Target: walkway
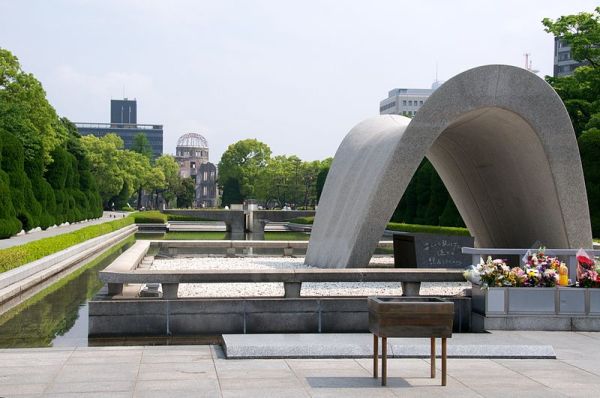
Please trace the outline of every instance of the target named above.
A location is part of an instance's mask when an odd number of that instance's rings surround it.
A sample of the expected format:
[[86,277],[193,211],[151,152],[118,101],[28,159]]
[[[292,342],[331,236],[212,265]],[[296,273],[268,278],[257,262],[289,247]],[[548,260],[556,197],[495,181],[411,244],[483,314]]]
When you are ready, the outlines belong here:
[[16,246],[31,242],[37,240],[62,234],[75,231],[82,228],[92,225],[100,224],[106,222],[115,220],[117,218],[121,218],[129,213],[117,212],[112,212],[106,211],[101,218],[85,222],[72,224],[67,226],[63,226],[23,235],[19,236],[14,236],[8,239],[0,239],[0,249]]
[[381,387],[378,380],[371,379],[371,359],[277,359],[226,360],[219,346],[168,346],[26,349],[0,350],[0,397],[179,397],[398,397],[522,397],[600,397],[600,333],[534,332],[513,332],[511,338],[517,345],[522,338],[530,339],[537,338],[541,343],[553,345],[559,359],[448,359],[448,387],[439,387],[439,379],[429,379],[429,364],[427,359],[390,359],[388,367],[388,387]]

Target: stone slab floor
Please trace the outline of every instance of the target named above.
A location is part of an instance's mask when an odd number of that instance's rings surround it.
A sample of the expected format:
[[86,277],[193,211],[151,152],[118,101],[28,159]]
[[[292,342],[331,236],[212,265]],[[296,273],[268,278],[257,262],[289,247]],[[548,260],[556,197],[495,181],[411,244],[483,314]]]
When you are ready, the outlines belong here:
[[463,397],[589,397],[600,397],[600,333],[544,332],[514,332],[514,344],[525,338],[539,337],[540,343],[551,344],[557,353],[557,359],[448,359],[448,386],[439,386],[440,379],[429,379],[429,361],[424,359],[390,359],[388,367],[388,387],[381,387],[379,380],[371,379],[371,359],[272,359],[226,360],[219,346],[79,347],[73,348],[23,349],[0,349],[0,397],[293,397]]

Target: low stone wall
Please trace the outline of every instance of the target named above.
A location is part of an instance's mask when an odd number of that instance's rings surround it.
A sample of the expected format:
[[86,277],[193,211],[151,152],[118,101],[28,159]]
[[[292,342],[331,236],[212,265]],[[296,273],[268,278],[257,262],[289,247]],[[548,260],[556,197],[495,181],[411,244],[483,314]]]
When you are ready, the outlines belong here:
[[[142,299],[112,300],[110,296],[99,295],[89,303],[89,337],[136,335],[209,335],[232,333],[336,333],[343,332],[368,333],[368,310],[366,297],[332,297],[326,298],[306,297],[294,299],[274,298],[189,299],[166,300]],[[469,297],[447,297],[455,306],[454,332],[467,332],[471,330],[471,303]]]

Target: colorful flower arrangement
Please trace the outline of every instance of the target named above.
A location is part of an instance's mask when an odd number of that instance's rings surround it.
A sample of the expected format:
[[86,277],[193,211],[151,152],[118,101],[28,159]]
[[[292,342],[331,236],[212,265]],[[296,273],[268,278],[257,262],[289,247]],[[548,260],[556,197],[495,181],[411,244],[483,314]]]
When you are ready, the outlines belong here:
[[506,264],[506,260],[487,258],[487,260],[475,266],[465,272],[465,278],[484,287],[554,287],[560,282],[559,274],[566,274],[567,268],[565,264],[555,257],[549,257],[544,254],[544,248],[540,248],[536,253],[528,253],[524,258],[525,264],[521,267],[510,267]]
[[578,267],[577,271],[578,285],[582,287],[589,288],[600,288],[600,264],[594,258],[590,256],[582,249],[580,249],[577,254]]

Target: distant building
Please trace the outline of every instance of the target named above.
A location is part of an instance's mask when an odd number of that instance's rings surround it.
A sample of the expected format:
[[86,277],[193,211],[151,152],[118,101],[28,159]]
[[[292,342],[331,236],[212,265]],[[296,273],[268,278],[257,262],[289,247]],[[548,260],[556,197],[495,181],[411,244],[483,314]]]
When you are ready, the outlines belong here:
[[195,133],[189,133],[181,136],[177,141],[175,158],[180,166],[180,176],[183,178],[192,178],[195,182],[196,190],[195,207],[217,207],[217,170],[215,165],[209,162],[209,150],[207,141],[202,135]]
[[431,89],[420,89],[396,88],[388,92],[388,97],[380,102],[380,114],[394,114],[408,116],[414,116],[418,110],[432,93],[442,84],[437,81],[433,84]]
[[75,124],[80,135],[93,135],[98,137],[102,137],[110,133],[114,133],[124,140],[125,149],[131,149],[134,144],[134,137],[139,133],[144,133],[148,139],[151,146],[154,158],[159,157],[163,152],[163,125],[143,124],[137,124],[137,105],[136,100],[129,100],[126,98],[122,100],[111,100],[111,123],[105,123],[75,122]]
[[555,37],[554,50],[554,66],[553,77],[559,77],[568,76],[572,74],[577,67],[585,65],[585,63],[573,59],[572,57],[570,44],[563,40],[558,37]]

